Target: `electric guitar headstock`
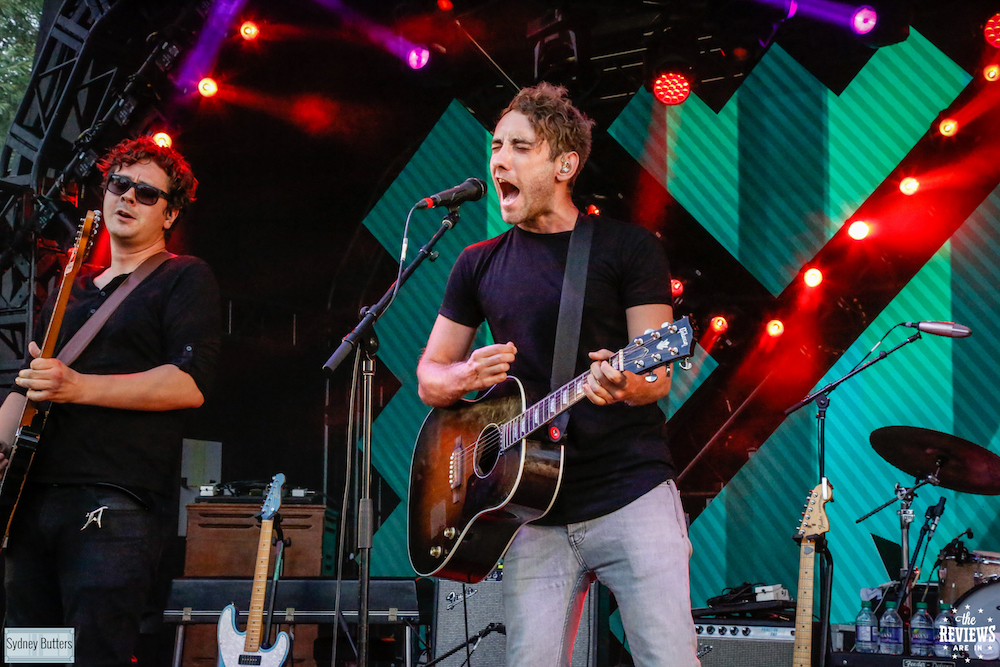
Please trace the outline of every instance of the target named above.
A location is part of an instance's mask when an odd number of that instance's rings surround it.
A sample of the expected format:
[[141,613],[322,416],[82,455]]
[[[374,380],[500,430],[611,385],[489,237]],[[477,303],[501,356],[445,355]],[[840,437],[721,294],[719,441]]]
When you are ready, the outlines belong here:
[[814,540],[831,529],[825,509],[825,503],[833,501],[833,486],[828,481],[825,485],[828,497],[824,497],[824,483],[817,485],[809,494],[806,501],[801,522],[795,534],[795,540],[805,539]]
[[283,473],[279,473],[274,475],[271,482],[268,487],[265,499],[261,509],[260,517],[262,521],[266,521],[271,520],[280,508],[282,487],[285,481],[285,477]]

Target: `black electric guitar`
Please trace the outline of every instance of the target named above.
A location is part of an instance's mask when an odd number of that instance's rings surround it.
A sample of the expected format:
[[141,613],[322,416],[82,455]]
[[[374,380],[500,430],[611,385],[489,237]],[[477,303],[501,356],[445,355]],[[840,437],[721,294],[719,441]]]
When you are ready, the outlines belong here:
[[230,604],[223,610],[218,623],[219,667],[234,667],[246,665],[255,665],[265,667],[282,667],[289,652],[289,639],[286,631],[279,632],[273,645],[265,649],[261,648],[264,606],[273,529],[273,518],[280,506],[281,491],[285,478],[281,472],[273,477],[261,510],[262,523],[257,552],[254,580],[252,586],[248,620],[245,632],[239,632],[236,623],[237,610],[234,604]]
[[823,484],[818,485],[809,493],[802,520],[795,537],[800,543],[800,558],[795,623],[795,639],[793,651],[793,667],[812,667],[812,642],[815,560],[816,544],[823,534],[829,531],[829,523],[825,510],[825,503],[833,501],[833,486],[827,482],[828,497],[824,497]]
[[[23,489],[32,462],[38,447],[47,412],[31,401],[25,399],[20,421],[7,455],[8,465],[0,482],[0,521],[4,527],[3,541],[0,545],[0,549],[5,548],[12,519]],[[52,358],[73,283],[83,265],[86,256],[93,245],[100,218],[99,211],[89,211],[80,226],[74,246],[70,251],[60,284],[56,300],[41,348],[40,358]]]
[[[589,370],[528,408],[522,383],[512,376],[474,401],[463,400],[449,407],[433,409],[424,421],[415,443],[410,472],[408,510],[408,551],[412,568],[422,576],[436,576],[469,582],[483,580],[500,560],[520,526],[543,516],[552,507],[562,476],[563,446],[544,437],[536,440],[529,437],[583,398]],[[642,375],[671,362],[691,356],[694,338],[687,316],[656,331],[651,330],[615,354],[608,362],[618,370]]]

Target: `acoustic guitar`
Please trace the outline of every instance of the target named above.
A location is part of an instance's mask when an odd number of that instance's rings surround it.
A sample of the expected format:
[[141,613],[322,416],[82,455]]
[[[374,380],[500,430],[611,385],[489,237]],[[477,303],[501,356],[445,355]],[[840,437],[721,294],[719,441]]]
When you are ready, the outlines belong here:
[[[422,576],[437,576],[467,582],[480,581],[491,572],[522,525],[546,515],[557,495],[562,475],[563,445],[543,436],[537,439],[530,437],[583,398],[589,370],[528,407],[522,382],[511,376],[475,400],[462,400],[450,407],[433,409],[424,420],[416,441],[410,471],[408,505],[408,549],[411,566]],[[608,361],[615,369],[642,375],[692,354],[693,331],[687,317],[642,334]]]

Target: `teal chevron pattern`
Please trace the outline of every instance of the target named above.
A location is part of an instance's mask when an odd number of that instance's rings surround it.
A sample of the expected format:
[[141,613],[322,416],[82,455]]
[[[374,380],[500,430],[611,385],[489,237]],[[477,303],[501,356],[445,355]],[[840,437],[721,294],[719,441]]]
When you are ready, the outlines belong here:
[[948,106],[972,78],[914,30],[908,41],[878,51],[838,98],[779,47],[774,45],[718,116],[695,96],[678,107],[663,107],[644,91],[639,91],[608,131],[735,257],[773,294],[778,295],[854,211],[888,175],[928,129],[939,112]]

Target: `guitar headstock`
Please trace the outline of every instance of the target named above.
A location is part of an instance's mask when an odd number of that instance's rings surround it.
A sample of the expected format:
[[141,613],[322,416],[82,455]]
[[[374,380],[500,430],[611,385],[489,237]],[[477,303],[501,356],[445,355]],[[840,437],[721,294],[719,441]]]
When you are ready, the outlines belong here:
[[100,225],[101,215],[99,211],[89,210],[79,226],[74,244],[70,250],[68,260],[64,271],[66,275],[74,276],[78,273],[95,242]]
[[805,506],[802,520],[796,533],[796,539],[813,538],[828,532],[830,528],[825,509],[825,503],[833,501],[833,486],[827,481],[828,498],[824,498],[824,487],[822,483],[816,486],[808,495]]
[[260,514],[262,522],[272,519],[280,507],[282,487],[285,481],[285,477],[283,473],[279,473],[274,475],[270,484],[268,487],[265,499]]
[[661,366],[680,359],[685,359],[691,356],[694,343],[694,333],[688,317],[686,316],[672,323],[664,323],[660,329],[648,331],[641,336],[633,340],[632,344],[621,350],[617,356],[617,369],[638,374],[646,374]]

